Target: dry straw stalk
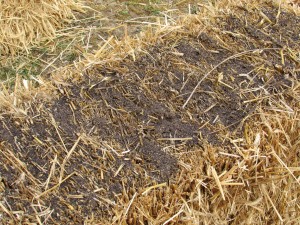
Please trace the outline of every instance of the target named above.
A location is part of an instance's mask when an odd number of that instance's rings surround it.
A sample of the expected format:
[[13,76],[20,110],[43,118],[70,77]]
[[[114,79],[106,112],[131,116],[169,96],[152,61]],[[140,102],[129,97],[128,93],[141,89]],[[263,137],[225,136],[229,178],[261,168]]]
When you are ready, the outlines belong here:
[[65,22],[69,22],[74,17],[73,10],[82,10],[82,5],[73,0],[13,0],[7,1],[1,0],[0,3],[0,55],[5,55],[9,54],[14,55],[20,50],[24,50],[28,52],[29,47],[45,39],[51,39],[55,37],[56,31],[62,27]]

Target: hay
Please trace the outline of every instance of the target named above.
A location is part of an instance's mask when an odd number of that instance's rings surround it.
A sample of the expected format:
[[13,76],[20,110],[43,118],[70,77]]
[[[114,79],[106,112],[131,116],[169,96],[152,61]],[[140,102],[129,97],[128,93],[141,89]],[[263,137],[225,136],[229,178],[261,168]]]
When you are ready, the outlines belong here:
[[0,34],[0,55],[14,55],[19,51],[27,51],[33,45],[38,43],[43,40],[47,39],[50,40],[54,38],[57,30],[62,28],[63,24],[70,21],[74,16],[72,10],[78,10],[82,11],[82,5],[73,0],[11,0],[9,1],[1,0],[0,5],[0,28],[1,26]]
[[0,163],[1,189],[0,215],[5,223],[74,224],[237,224],[295,224],[299,219],[299,143],[300,122],[299,107],[300,92],[299,77],[299,15],[295,8],[282,2],[278,4],[269,1],[249,2],[244,5],[224,0],[215,5],[201,5],[201,14],[194,16],[185,16],[172,27],[162,25],[158,31],[150,29],[136,39],[126,37],[122,42],[112,37],[91,54],[85,56],[87,60],[72,67],[65,68],[52,75],[48,81],[38,80],[41,86],[35,89],[31,84],[20,80],[14,93],[3,92],[0,101],[2,105],[0,129],[2,159]]

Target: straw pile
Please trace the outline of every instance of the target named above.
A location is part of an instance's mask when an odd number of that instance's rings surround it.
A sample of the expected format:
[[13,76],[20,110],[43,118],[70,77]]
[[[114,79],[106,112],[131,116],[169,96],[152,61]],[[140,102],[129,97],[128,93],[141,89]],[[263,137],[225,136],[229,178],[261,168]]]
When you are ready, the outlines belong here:
[[70,21],[74,16],[72,10],[82,10],[82,6],[74,0],[8,0],[10,1],[0,0],[0,28],[1,26],[0,35],[0,55],[4,55],[9,54],[14,55],[17,51],[22,50],[28,51],[28,48],[42,40],[54,38],[57,30],[62,27],[63,23]]
[[202,152],[193,152],[184,154],[181,159],[183,167],[174,184],[168,185],[159,185],[130,194],[125,194],[116,208],[114,217],[105,224],[123,224],[191,224],[247,224],[299,224],[299,150],[295,150],[299,147],[299,112],[290,116],[283,113],[272,113],[261,113],[261,119],[256,120],[256,126],[251,123],[252,127],[249,131],[251,135],[248,136],[250,143],[243,147],[237,146],[238,151],[242,154],[229,154],[226,149],[207,146]]
[[0,194],[0,215],[5,223],[72,224],[222,224],[297,224],[300,217],[300,174],[299,161],[300,103],[299,11],[283,2],[276,3],[264,0],[239,2],[222,0],[215,4],[201,5],[200,15],[184,17],[173,26],[163,26],[157,31],[149,29],[140,38],[134,40],[128,37],[122,41],[110,37],[94,55],[86,56],[85,68],[66,68],[52,75],[48,81],[37,80],[42,87],[34,88],[34,83],[17,81],[17,88],[13,94],[1,92],[0,155]]

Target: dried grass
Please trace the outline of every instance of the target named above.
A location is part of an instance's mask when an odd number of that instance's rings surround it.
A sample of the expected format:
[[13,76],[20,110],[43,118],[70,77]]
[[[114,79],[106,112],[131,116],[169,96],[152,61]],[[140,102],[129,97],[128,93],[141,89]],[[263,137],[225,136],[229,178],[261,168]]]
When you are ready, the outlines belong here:
[[71,21],[70,19],[74,18],[73,10],[83,11],[83,7],[82,5],[73,0],[14,0],[6,1],[2,0],[0,3],[0,28],[1,26],[0,35],[0,55],[14,55],[19,51],[28,51],[29,47],[41,41],[46,39],[50,40],[54,38],[58,29],[62,28],[63,24]]

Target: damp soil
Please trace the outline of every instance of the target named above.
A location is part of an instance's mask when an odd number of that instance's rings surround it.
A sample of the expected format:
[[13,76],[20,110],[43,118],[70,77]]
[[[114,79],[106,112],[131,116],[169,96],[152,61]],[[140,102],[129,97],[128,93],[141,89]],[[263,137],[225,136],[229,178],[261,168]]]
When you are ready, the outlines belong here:
[[[117,197],[124,192],[130,193],[139,188],[148,186],[155,183],[170,183],[179,169],[176,153],[202,149],[204,145],[230,146],[230,141],[224,142],[224,134],[229,132],[240,137],[243,133],[243,123],[255,110],[259,102],[252,100],[264,93],[277,94],[284,91],[293,84],[288,75],[293,68],[299,68],[299,62],[287,57],[284,66],[272,49],[288,45],[292,47],[294,42],[299,40],[299,19],[284,12],[276,25],[269,26],[263,34],[255,24],[232,15],[218,20],[219,28],[227,31],[228,39],[236,39],[233,33],[244,33],[245,37],[240,37],[237,41],[244,50],[250,50],[258,46],[271,48],[260,53],[262,65],[276,71],[274,77],[267,80],[258,74],[250,60],[244,57],[232,59],[219,66],[198,88],[185,108],[182,107],[204,74],[235,53],[223,46],[214,35],[207,33],[178,40],[176,45],[167,42],[151,47],[147,50],[148,54],[142,55],[135,61],[129,58],[124,59],[117,68],[96,66],[85,71],[81,80],[77,82],[66,81],[67,85],[57,85],[59,92],[51,102],[33,102],[31,109],[26,116],[18,117],[6,114],[1,115],[0,130],[0,146],[8,151],[1,151],[0,169],[1,181],[5,187],[5,200],[12,211],[24,211],[23,215],[34,215],[35,211],[49,208],[53,210],[47,224],[82,224],[87,217],[93,215],[98,218],[112,215],[111,208],[115,206]],[[277,12],[274,8],[266,8],[264,13],[272,19]],[[23,222],[33,222],[36,217],[24,216]],[[291,30],[283,24],[296,28]],[[31,203],[41,206],[35,208]],[[248,36],[254,41],[249,41]],[[280,40],[275,39],[280,36]]]

